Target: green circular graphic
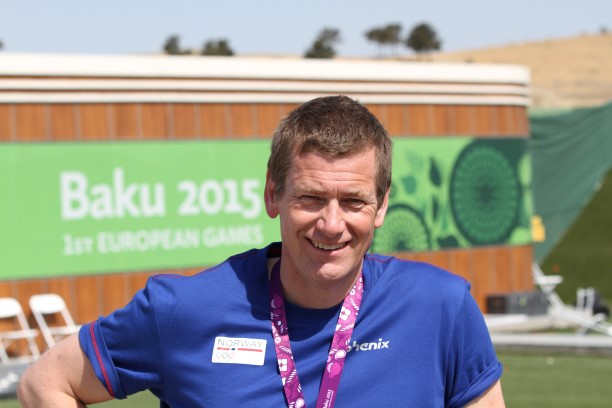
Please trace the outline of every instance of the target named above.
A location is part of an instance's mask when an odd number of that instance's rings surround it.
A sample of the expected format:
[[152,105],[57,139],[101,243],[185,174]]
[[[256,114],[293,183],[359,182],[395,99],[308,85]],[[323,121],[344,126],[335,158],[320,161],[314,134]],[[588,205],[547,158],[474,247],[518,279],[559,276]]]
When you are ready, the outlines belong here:
[[422,251],[430,249],[430,233],[421,215],[413,208],[407,205],[399,204],[388,208],[383,226],[376,230],[372,246],[372,251],[378,253],[386,253],[410,251]]
[[509,160],[503,152],[490,145],[477,142],[471,144],[462,151],[456,162],[451,175],[450,196],[451,208],[456,225],[464,237],[473,244],[487,244],[504,242],[510,235],[517,222],[519,206],[520,188],[516,172]]

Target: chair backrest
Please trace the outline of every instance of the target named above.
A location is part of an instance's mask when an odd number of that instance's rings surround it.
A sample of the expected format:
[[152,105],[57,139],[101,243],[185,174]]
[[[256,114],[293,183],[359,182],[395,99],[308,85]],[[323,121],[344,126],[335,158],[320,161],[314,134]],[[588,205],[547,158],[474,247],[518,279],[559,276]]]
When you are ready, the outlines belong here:
[[32,311],[35,316],[48,315],[59,313],[61,313],[65,321],[66,325],[74,325],[74,322],[70,314],[62,297],[56,294],[51,293],[49,294],[40,294],[31,296],[29,303]]
[[[36,359],[41,355],[35,340],[39,332],[31,329],[28,323],[20,303],[14,298],[6,297],[0,299],[0,319],[11,319],[11,328],[7,331],[0,332],[0,362],[7,365],[12,359],[8,354],[6,347],[12,342],[22,340],[26,341],[30,351],[30,356],[22,356],[31,361]],[[17,322],[19,327],[14,323]]]
[[14,318],[18,316],[23,313],[22,308],[18,301],[13,298],[0,298],[0,318],[4,319],[7,318]]
[[[34,295],[30,297],[29,302],[32,313],[49,348],[62,338],[74,332],[78,331],[79,326],[75,325],[72,317],[62,297],[56,294],[51,293]],[[56,314],[61,314],[65,324],[58,324],[60,320],[55,320]],[[52,325],[48,323],[47,318],[53,318]]]
[[0,318],[5,319],[12,318],[17,320],[20,326],[21,330],[30,330],[30,327],[28,323],[20,303],[16,299],[7,297],[5,298],[0,298]]

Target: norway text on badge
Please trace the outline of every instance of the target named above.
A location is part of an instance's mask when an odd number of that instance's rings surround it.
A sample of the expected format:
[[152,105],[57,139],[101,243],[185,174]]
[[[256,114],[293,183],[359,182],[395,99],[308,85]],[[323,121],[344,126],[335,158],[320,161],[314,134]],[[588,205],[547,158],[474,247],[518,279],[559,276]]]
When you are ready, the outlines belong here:
[[239,364],[256,365],[263,366],[264,362],[266,345],[267,341],[262,339],[239,338],[223,337],[216,337],[214,343],[212,358],[212,363]]

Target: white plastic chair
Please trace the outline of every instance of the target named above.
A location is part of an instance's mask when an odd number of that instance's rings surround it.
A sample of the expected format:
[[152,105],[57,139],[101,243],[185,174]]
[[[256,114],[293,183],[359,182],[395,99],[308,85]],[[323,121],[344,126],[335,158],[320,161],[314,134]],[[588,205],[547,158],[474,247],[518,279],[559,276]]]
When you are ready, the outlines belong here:
[[[71,334],[76,333],[79,329],[81,325],[76,325],[62,297],[56,294],[39,294],[32,296],[29,300],[29,305],[44,338],[46,343],[49,348],[53,347],[57,342]],[[47,319],[54,316],[61,315],[64,321],[63,325],[49,325]]]
[[[20,303],[14,298],[6,297],[0,299],[0,319],[7,322],[7,326],[10,324],[14,330],[0,331],[0,363],[7,364],[17,361],[32,361],[36,359],[40,356],[40,352],[36,343],[36,338],[38,335],[38,331],[30,328],[24,314]],[[15,357],[9,357],[6,348],[13,342],[18,340],[26,340],[30,351],[30,355]]]
[[596,331],[612,337],[612,325],[605,321],[606,316],[602,314],[592,314],[592,308],[581,306],[576,307],[566,305],[555,291],[555,287],[563,281],[562,277],[558,275],[545,275],[537,263],[532,263],[532,275],[535,283],[542,291],[546,296],[550,304],[549,313],[552,317],[572,324],[578,327],[578,332],[583,334],[591,330]]

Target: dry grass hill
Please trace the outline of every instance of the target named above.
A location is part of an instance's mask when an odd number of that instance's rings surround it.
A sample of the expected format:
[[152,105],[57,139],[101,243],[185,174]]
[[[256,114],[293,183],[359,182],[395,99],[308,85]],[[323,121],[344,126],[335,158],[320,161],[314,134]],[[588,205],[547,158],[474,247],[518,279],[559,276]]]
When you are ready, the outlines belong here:
[[563,108],[598,106],[612,101],[612,33],[603,32],[598,34],[586,34],[573,37],[512,44],[498,47],[465,51],[433,54],[429,58],[435,61],[465,62],[472,63],[503,63],[523,65],[529,67],[531,72],[532,100],[532,107]]

